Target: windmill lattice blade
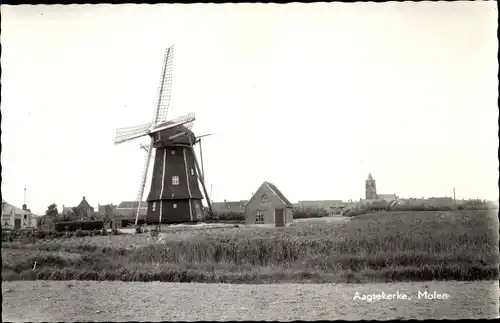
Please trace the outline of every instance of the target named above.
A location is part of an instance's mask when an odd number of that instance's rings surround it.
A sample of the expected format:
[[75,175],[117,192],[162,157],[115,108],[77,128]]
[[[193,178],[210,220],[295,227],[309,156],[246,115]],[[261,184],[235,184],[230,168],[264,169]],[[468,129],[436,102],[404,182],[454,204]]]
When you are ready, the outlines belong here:
[[156,125],[154,127],[151,131],[151,133],[153,133],[167,129],[176,127],[180,125],[185,125],[191,123],[192,128],[192,124],[195,120],[195,113],[191,113],[186,115],[185,115],[169,121]]
[[141,207],[143,195],[144,195],[144,190],[147,176],[150,162],[152,154],[152,141],[148,147],[148,150],[146,155],[145,162],[141,179],[139,190],[136,199],[137,207],[135,223],[137,226]]
[[174,45],[166,49],[163,63],[163,67],[158,90],[156,111],[155,115],[154,124],[162,123],[166,121],[167,113],[169,108],[172,89],[173,69],[173,63]]
[[137,138],[142,136],[147,135],[148,131],[153,123],[148,123],[141,125],[137,126],[120,128],[116,130],[115,144],[121,143],[129,140]]

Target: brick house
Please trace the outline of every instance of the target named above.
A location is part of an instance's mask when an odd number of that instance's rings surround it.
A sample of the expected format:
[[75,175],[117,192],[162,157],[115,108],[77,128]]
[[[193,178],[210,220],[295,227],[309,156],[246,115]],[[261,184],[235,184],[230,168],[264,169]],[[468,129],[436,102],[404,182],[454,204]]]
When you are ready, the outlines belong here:
[[245,205],[247,201],[246,200],[234,201],[228,201],[224,200],[224,202],[212,202],[211,204],[213,213],[215,214],[230,213],[236,213],[241,214],[245,213]]
[[82,199],[78,206],[74,207],[65,207],[63,204],[62,215],[65,217],[72,218],[72,220],[87,220],[92,219],[96,217],[96,212],[95,212],[93,207],[89,204],[84,195]]
[[245,203],[245,224],[276,224],[276,226],[286,225],[293,222],[293,205],[274,184],[264,181],[253,196]]

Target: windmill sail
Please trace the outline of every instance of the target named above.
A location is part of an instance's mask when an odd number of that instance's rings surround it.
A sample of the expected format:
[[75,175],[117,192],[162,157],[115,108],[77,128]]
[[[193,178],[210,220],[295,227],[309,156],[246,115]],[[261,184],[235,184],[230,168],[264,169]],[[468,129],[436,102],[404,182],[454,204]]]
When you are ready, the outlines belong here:
[[155,125],[166,121],[166,119],[170,103],[171,94],[172,90],[173,68],[173,61],[174,45],[166,49],[164,57],[162,72],[159,85],[157,99],[157,104],[156,108],[155,117],[153,123]]

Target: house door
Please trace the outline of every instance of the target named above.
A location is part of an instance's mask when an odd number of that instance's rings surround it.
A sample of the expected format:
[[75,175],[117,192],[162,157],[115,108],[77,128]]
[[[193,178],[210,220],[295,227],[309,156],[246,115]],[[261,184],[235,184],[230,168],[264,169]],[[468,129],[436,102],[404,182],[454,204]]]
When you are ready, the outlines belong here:
[[15,227],[16,229],[20,229],[21,227],[21,219],[15,219]]
[[285,215],[284,208],[278,208],[274,210],[275,218],[275,226],[278,227],[284,227],[284,222],[285,224],[284,217]]

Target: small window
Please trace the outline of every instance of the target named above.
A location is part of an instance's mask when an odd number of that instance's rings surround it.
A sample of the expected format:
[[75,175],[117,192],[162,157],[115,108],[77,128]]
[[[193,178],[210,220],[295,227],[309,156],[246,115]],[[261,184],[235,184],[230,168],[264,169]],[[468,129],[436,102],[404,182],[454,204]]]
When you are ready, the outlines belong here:
[[152,207],[152,211],[154,212],[156,208],[156,202],[153,202]]
[[227,208],[230,209],[232,207],[229,205],[227,205]]
[[175,155],[175,151],[173,149],[171,152],[171,155]]
[[179,176],[172,176],[172,185],[179,185]]
[[177,204],[173,204],[173,208],[177,208]]
[[263,204],[267,204],[269,201],[268,195],[267,194],[263,194],[261,197],[261,203]]
[[194,171],[192,167],[190,170],[191,170],[191,175],[194,175]]
[[256,212],[256,222],[257,224],[262,223],[264,223],[264,216],[263,211],[259,210],[257,211]]
[[27,219],[27,215],[25,213],[24,218],[25,219]]

